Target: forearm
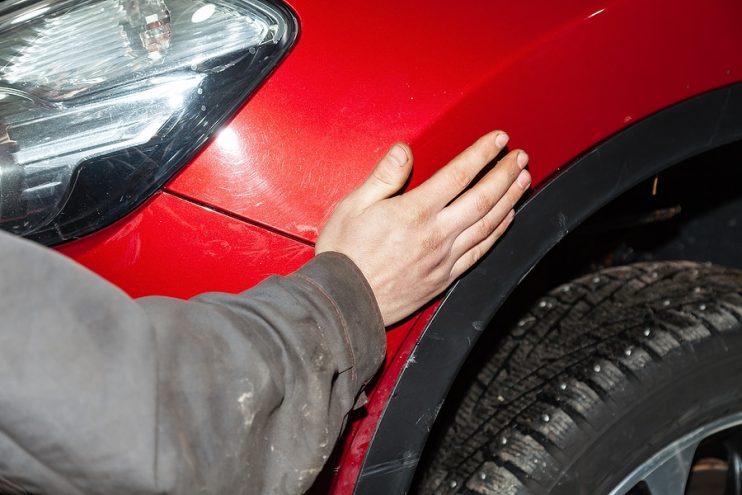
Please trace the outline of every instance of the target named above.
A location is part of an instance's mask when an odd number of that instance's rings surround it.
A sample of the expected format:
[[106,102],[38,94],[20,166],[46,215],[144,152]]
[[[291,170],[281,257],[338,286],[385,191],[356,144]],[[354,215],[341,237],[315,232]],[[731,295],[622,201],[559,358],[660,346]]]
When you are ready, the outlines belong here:
[[0,242],[3,289],[0,308],[3,320],[0,336],[0,374],[6,380],[0,390],[0,475],[13,483],[38,488],[51,493],[243,492],[300,490],[308,486],[330,450],[361,385],[371,377],[383,356],[383,334],[378,311],[363,278],[345,258],[317,260],[292,277],[272,279],[241,295],[208,294],[187,302],[165,298],[147,298],[137,302],[82,268],[27,243],[3,236]]
[[[156,324],[160,377],[160,424],[164,441],[178,440],[171,448],[180,458],[168,472],[179,472],[178,479],[187,482],[181,492],[199,480],[218,493],[257,493],[259,487],[270,493],[300,493],[307,489],[330,453],[360,388],[371,378],[384,356],[384,338],[379,313],[367,289],[365,282],[359,284],[357,269],[345,258],[335,253],[316,259],[288,278],[273,277],[239,298],[224,294],[206,294],[185,305],[178,301],[155,298],[140,301]],[[179,431],[194,432],[188,437],[173,434]],[[203,333],[203,328],[219,328],[218,332]],[[219,468],[214,465],[214,454],[221,458]]]

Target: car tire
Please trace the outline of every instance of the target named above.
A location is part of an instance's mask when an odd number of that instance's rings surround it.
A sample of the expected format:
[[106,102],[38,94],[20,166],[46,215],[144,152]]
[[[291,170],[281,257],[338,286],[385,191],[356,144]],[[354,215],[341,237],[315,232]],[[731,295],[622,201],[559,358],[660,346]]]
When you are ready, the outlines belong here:
[[[692,262],[661,262],[610,268],[560,286],[535,303],[521,320],[509,330],[490,359],[473,380],[441,436],[416,489],[418,493],[606,495],[663,448],[700,427],[742,411],[742,271]],[[629,493],[653,493],[638,485]],[[740,452],[731,452],[739,465]]]

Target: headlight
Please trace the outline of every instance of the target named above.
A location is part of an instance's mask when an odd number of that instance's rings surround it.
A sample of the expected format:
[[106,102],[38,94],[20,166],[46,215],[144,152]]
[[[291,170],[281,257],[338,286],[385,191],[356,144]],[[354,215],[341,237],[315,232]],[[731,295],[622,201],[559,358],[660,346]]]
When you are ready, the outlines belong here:
[[240,105],[287,51],[297,34],[297,20],[283,4],[261,0],[11,0],[0,3],[0,228],[50,244],[79,236],[113,222],[137,206],[178,170]]

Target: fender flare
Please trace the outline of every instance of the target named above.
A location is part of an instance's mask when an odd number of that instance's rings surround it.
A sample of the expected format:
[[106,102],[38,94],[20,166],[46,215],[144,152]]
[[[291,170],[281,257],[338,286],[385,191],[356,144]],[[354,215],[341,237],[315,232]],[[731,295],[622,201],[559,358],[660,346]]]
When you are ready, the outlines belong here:
[[381,416],[370,444],[354,491],[355,495],[370,495],[407,493],[429,433],[451,385],[482,332],[514,289],[549,250],[596,211],[635,185],[665,169],[703,152],[742,139],[742,82],[697,96],[660,111],[619,132],[583,155],[537,190],[518,210],[509,232],[477,266],[451,288],[417,342]]

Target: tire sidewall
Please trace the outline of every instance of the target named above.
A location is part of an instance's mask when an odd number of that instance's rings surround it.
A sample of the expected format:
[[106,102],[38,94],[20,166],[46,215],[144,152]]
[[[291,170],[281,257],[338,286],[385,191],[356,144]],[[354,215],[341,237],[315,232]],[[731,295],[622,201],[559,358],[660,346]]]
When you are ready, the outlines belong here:
[[737,328],[670,352],[662,361],[651,363],[644,371],[640,386],[630,382],[613,391],[610,396],[610,407],[602,410],[601,416],[590,421],[592,425],[599,424],[601,429],[576,437],[577,442],[584,441],[570,456],[574,459],[550,491],[553,495],[588,495],[607,494],[635,469],[668,445],[696,429],[724,417],[742,410],[742,329]]

